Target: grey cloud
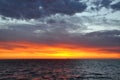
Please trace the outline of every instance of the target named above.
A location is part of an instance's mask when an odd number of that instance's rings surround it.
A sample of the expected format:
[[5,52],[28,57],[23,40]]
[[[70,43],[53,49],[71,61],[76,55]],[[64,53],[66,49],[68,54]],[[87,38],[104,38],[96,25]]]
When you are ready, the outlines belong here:
[[111,8],[115,10],[120,10],[120,2],[117,3],[112,5],[111,4]]
[[60,32],[55,29],[54,30],[49,32],[50,31],[47,31],[43,33],[38,33],[37,35],[33,33],[28,31],[27,34],[25,31],[21,31],[7,30],[0,30],[0,41],[22,41],[31,42],[35,43],[42,44],[54,45],[60,43],[71,44],[77,46],[81,46],[81,44],[84,48],[84,46],[91,47],[120,47],[120,31],[116,30],[108,31],[101,31],[88,33],[83,35],[84,34],[78,33],[69,33],[66,31],[64,31],[62,32],[63,29],[62,28]]
[[[105,29],[104,31],[99,30],[95,32],[91,31],[93,32],[84,33],[85,30],[88,30],[88,26],[85,26],[84,23],[91,23],[92,21],[92,24],[100,25],[100,23],[103,27],[104,25],[109,28],[111,27],[108,25],[113,25],[113,26],[117,25],[118,27],[119,22],[108,21],[107,26],[102,22],[96,23],[95,22],[97,22],[97,19],[95,19],[96,20],[94,23],[94,20],[94,18],[82,17],[72,16],[57,14],[56,15],[52,15],[48,17],[42,18],[37,20],[33,20],[33,22],[31,22],[31,24],[20,23],[21,24],[15,23],[10,23],[8,22],[10,21],[5,21],[9,23],[6,24],[4,22],[4,25],[8,26],[8,29],[0,29],[0,41],[18,41],[22,42],[23,41],[35,43],[41,44],[54,45],[58,44],[59,43],[70,44],[74,46],[92,47],[119,47],[120,45],[120,32],[119,30],[115,30],[113,29],[109,30]],[[75,32],[69,32],[73,30],[75,30]],[[78,29],[79,31],[76,30]],[[19,20],[17,21],[19,22]],[[29,23],[29,21],[27,22]]]
[[116,53],[120,53],[120,47],[118,48],[114,48],[102,49],[99,51],[103,52]]
[[0,47],[1,49],[12,50],[15,48],[27,48],[27,47],[22,45],[16,44],[7,43],[3,42],[4,43],[0,43]]
[[[120,38],[119,34],[120,36],[120,31],[116,30],[111,30],[113,31],[101,31],[89,33],[85,35],[85,39],[86,43],[89,44],[87,45],[92,45],[96,47],[98,46],[99,47],[111,47],[115,46],[113,47],[118,46],[119,48],[120,44]],[[91,43],[87,43],[87,42],[89,42]]]
[[28,32],[14,30],[6,29],[0,29],[0,41],[24,41],[28,40],[32,37],[31,33],[26,33]]
[[103,7],[109,8],[110,6],[110,2],[111,4],[112,0],[102,0],[101,4],[102,4]]

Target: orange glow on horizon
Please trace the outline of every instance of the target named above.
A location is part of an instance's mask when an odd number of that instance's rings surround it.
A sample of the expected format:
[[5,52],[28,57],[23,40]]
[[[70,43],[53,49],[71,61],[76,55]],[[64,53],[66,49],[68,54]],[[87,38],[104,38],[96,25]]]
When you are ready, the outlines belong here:
[[0,44],[7,44],[9,46],[13,45],[12,46],[12,47],[5,48],[1,48],[1,45],[0,48],[0,59],[103,59],[101,58],[110,59],[108,58],[116,59],[120,59],[120,54],[118,53],[101,52],[100,52],[98,48],[93,48],[81,47],[83,46],[76,47],[71,45],[61,44],[52,45],[38,44],[33,43],[21,42],[13,42],[15,43],[7,42],[0,42]]

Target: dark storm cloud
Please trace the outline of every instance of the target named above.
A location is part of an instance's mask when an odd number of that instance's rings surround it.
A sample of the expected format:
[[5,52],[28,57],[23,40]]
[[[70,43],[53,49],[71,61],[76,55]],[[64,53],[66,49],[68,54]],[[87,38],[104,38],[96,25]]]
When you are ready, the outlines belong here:
[[109,0],[102,0],[101,4],[103,4],[100,6],[103,6],[107,8],[110,7],[110,3],[113,1]]
[[76,13],[76,12],[80,12],[84,11],[87,6],[86,5],[75,0],[0,0],[0,14],[4,16],[16,18],[28,18],[26,19],[33,18],[39,18],[43,16],[57,13],[61,13],[70,15]]
[[112,5],[111,4],[111,8],[115,10],[120,10],[120,2],[117,3]]
[[69,14],[73,14],[77,12],[81,12],[85,10],[87,6],[85,4],[81,3],[76,0],[55,0],[57,1],[52,2],[54,3],[48,4],[48,9],[50,12],[57,13],[62,13]]
[[37,0],[23,0],[25,1],[21,0],[0,0],[0,14],[1,14],[5,16],[17,18],[21,18],[19,17],[24,18],[25,17],[26,18],[30,18],[35,17],[36,19],[39,15],[40,16],[41,13],[40,12],[38,8],[39,6],[36,1]]

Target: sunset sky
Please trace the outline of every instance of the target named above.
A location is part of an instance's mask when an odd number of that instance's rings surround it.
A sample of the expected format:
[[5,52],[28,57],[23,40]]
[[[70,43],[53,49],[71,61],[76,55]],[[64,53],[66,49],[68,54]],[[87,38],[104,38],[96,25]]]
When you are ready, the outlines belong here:
[[0,0],[0,59],[94,59],[92,58],[97,59],[103,58],[108,59],[110,58],[115,59],[120,59],[120,0]]

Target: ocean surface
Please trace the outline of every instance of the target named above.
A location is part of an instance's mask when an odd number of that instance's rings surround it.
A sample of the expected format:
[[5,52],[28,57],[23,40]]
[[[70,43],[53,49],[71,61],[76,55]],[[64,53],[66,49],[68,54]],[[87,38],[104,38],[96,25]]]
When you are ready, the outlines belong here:
[[120,60],[71,60],[68,59],[64,60],[0,60],[0,80],[120,80]]

